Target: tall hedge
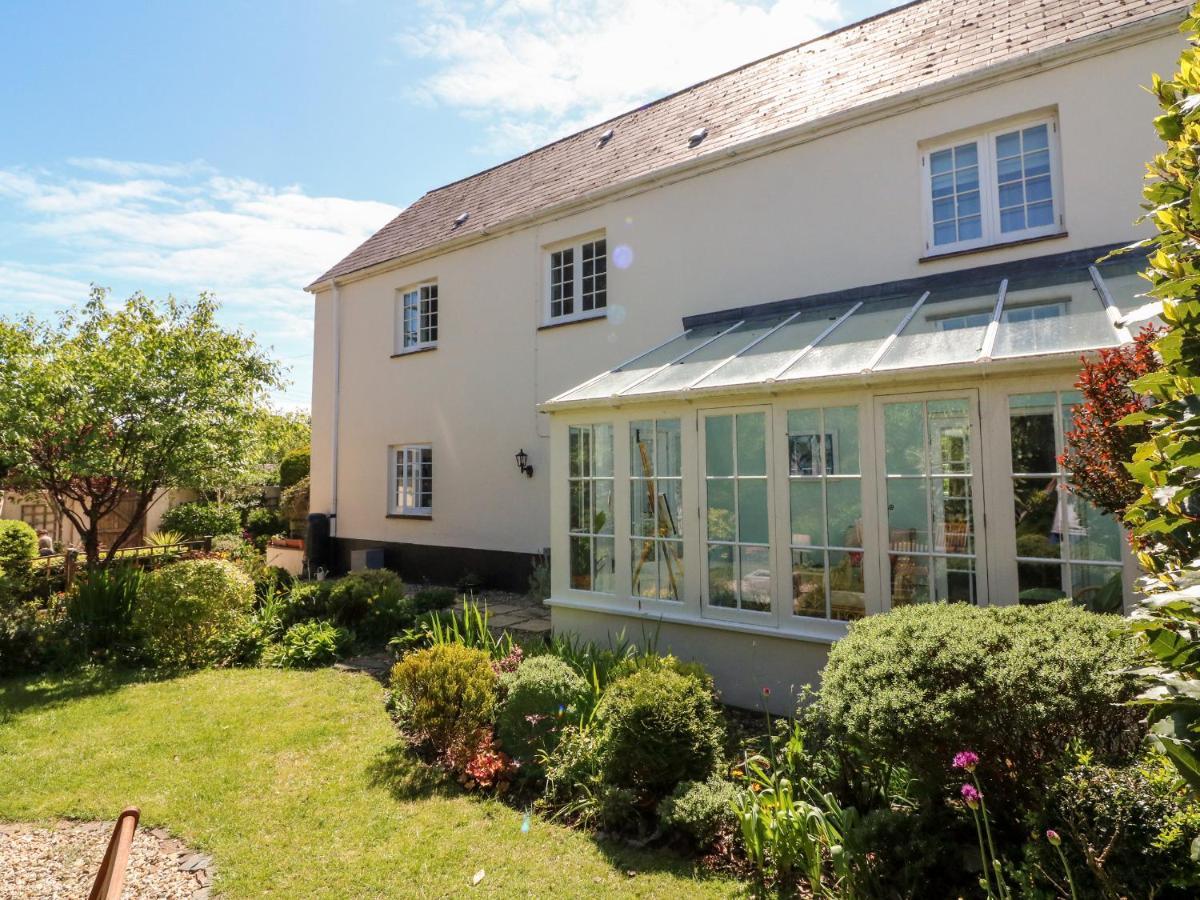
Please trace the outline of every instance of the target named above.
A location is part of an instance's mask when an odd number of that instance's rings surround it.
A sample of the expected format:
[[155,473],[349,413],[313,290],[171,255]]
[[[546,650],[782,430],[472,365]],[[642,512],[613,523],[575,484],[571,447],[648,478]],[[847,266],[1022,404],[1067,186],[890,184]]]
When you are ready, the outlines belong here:
[[310,473],[310,448],[304,447],[290,451],[284,455],[280,463],[279,475],[281,488],[286,489],[294,485]]

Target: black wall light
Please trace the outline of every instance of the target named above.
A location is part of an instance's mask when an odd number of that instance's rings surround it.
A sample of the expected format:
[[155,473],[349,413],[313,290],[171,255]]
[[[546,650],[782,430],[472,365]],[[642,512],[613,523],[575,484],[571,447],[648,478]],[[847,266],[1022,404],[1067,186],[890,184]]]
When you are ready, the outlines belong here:
[[528,477],[532,478],[533,474],[533,467],[528,464],[528,456],[522,447],[515,455],[516,462],[519,470]]

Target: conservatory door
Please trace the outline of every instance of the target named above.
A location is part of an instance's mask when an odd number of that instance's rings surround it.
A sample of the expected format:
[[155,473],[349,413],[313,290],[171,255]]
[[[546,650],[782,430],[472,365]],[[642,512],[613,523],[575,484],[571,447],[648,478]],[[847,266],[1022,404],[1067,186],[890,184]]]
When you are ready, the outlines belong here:
[[884,609],[915,603],[939,601],[987,602],[987,588],[980,469],[978,394],[975,390],[876,398],[876,434],[881,436],[878,465],[885,508],[879,519],[881,544],[886,550],[881,559],[883,585],[887,594]]

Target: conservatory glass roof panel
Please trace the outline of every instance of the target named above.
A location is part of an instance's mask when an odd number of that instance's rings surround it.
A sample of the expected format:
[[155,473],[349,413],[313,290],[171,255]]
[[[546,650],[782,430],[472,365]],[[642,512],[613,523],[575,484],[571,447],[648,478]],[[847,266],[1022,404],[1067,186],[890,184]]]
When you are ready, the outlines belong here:
[[912,318],[876,365],[874,370],[896,370],[916,367],[971,362],[978,358],[984,346],[989,326],[993,319],[1001,284],[997,282],[992,289],[975,291],[964,297],[931,295]]
[[705,388],[757,383],[776,377],[798,353],[814,341],[839,318],[853,307],[849,302],[833,306],[803,311],[788,319],[775,331],[710,374],[697,384],[695,388]]
[[865,370],[888,338],[920,298],[920,293],[865,304],[853,313],[779,376],[779,380],[794,380],[855,373]]
[[648,394],[680,390],[687,388],[727,360],[734,358],[751,344],[767,335],[785,320],[785,315],[746,321],[707,344],[699,347],[692,353],[628,389],[624,396]]
[[1093,281],[1089,277],[1085,280],[1046,286],[1027,286],[1010,284],[991,357],[996,359],[1095,349],[1118,346],[1120,337]]
[[696,350],[708,341],[731,327],[733,322],[716,325],[707,325],[691,329],[591,381],[587,382],[556,398],[560,401],[571,401],[607,398],[618,394],[651,375],[660,367]]

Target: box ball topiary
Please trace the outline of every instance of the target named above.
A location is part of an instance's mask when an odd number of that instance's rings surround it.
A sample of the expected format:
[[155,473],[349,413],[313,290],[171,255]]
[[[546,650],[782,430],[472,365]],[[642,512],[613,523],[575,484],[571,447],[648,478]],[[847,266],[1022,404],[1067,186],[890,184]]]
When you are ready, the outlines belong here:
[[737,830],[738,821],[733,804],[738,790],[733,784],[717,775],[713,775],[706,781],[683,781],[659,804],[658,813],[660,824],[665,828],[682,832],[702,851],[710,848],[723,833],[731,833]]
[[200,666],[213,662],[218,651],[217,639],[225,629],[234,627],[239,619],[251,609],[254,599],[254,583],[237,565],[222,559],[197,559],[171,563],[145,575],[141,580],[133,616],[133,628],[139,637],[144,650],[154,663],[170,666]]
[[310,448],[304,447],[291,450],[283,456],[280,462],[279,475],[281,488],[286,489],[298,483],[301,479],[310,474]]
[[714,772],[720,761],[724,738],[723,725],[707,686],[698,679],[667,669],[646,669],[610,684],[596,709],[600,768],[604,782],[636,791],[641,801],[654,806],[682,781],[703,781]]
[[538,750],[552,750],[557,744],[563,726],[577,719],[577,713],[590,693],[589,684],[564,661],[552,655],[541,655],[527,659],[513,672],[500,675],[501,692],[504,697],[497,714],[496,723],[497,733],[505,751],[526,765],[535,763]]
[[0,520],[0,573],[7,573],[11,576],[21,576],[28,572],[31,560],[38,556],[38,541],[37,532],[26,522],[18,520]]
[[479,731],[490,723],[495,707],[497,678],[492,668],[490,656],[485,651],[456,644],[439,644],[409,654],[396,664],[391,673],[391,686],[398,716],[405,730],[440,754],[447,754],[470,743]]
[[907,607],[857,621],[831,651],[812,714],[835,742],[853,746],[879,765],[903,764],[931,797],[944,789],[954,753],[968,748],[981,756],[980,777],[989,793],[988,808],[1037,797],[1052,778],[1066,745],[1076,740],[1106,758],[1132,753],[1140,737],[1138,712],[1122,704],[1134,694],[1130,677],[1122,672],[1135,662],[1134,648],[1119,617],[1097,615],[1063,601],[1036,606],[978,607],[962,604],[933,604]]

